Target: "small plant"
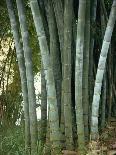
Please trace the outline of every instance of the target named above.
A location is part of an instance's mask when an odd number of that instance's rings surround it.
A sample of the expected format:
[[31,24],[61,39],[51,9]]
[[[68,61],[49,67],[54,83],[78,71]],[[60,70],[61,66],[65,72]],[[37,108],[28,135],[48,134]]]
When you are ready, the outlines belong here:
[[21,127],[16,127],[8,129],[7,129],[6,133],[4,130],[1,134],[2,134],[1,136],[0,147],[0,151],[2,155],[23,155],[25,154],[24,150],[25,152],[24,147],[24,140],[23,131]]

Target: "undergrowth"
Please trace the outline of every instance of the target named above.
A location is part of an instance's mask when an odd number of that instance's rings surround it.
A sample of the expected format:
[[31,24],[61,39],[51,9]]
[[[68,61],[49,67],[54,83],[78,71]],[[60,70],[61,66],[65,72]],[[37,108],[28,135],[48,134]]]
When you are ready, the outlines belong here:
[[0,154],[3,155],[25,155],[24,150],[24,141],[23,130],[22,128],[17,126],[18,127],[13,127],[9,129],[10,128],[6,129],[1,129],[0,134]]

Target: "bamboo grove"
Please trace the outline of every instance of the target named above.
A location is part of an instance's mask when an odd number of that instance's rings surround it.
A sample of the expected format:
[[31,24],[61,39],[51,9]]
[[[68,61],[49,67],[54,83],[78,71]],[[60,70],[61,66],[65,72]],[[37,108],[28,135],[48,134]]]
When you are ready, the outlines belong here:
[[[116,27],[115,23],[116,17],[116,0],[38,0],[5,0],[7,11],[9,17],[13,41],[15,44],[14,51],[18,65],[20,75],[21,85],[20,84],[24,105],[25,139],[25,154],[38,155],[36,154],[47,155],[61,155],[64,150],[77,151],[81,154],[87,154],[87,147],[89,142],[98,140],[103,130],[110,121],[111,117],[116,117],[116,45]],[[36,109],[36,100],[34,84],[34,73],[33,68],[34,62],[32,58],[33,54],[33,50],[30,39],[29,26],[28,18],[31,18],[26,12],[27,6],[29,10],[32,17],[33,17],[30,22],[33,24],[33,28],[35,32],[35,37],[38,48],[36,48],[36,53],[41,53],[41,119],[38,123]],[[3,90],[2,86],[4,65],[0,77],[0,86]],[[6,58],[11,61],[10,64],[12,64],[12,59],[13,55],[10,57],[8,52]],[[2,101],[0,97],[0,108],[4,109],[1,103]],[[9,86],[7,81],[6,90],[5,88],[6,94]],[[40,132],[38,134],[38,127]]]

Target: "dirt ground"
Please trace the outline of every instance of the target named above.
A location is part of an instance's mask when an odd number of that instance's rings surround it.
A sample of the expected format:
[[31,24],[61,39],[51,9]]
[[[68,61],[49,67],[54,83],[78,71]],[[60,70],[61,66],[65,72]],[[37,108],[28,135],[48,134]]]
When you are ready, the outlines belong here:
[[110,122],[102,132],[102,134],[100,136],[98,141],[96,142],[91,142],[89,145],[89,150],[88,155],[116,155],[116,118],[112,118],[111,117]]
[[[102,134],[100,136],[98,141],[90,142],[89,146],[88,147],[88,151],[87,155],[116,155],[116,119],[112,118],[111,118],[110,122],[107,126],[102,132]],[[78,152],[65,150],[63,151],[63,155],[79,155],[79,153],[76,153]]]

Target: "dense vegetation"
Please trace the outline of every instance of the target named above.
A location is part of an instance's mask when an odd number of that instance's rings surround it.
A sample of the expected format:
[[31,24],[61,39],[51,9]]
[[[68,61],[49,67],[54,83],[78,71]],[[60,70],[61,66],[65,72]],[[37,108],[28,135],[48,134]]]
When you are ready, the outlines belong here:
[[[21,155],[41,155],[57,155],[66,154],[66,149],[68,154],[71,150],[74,155],[77,152],[83,155],[89,152],[89,144],[94,145],[96,149],[101,136],[105,129],[111,122],[111,121],[116,119],[116,33],[116,27],[115,23],[116,17],[116,0],[32,0],[4,0],[0,2],[0,87],[0,152],[4,155],[10,155],[14,154]],[[37,73],[41,73],[41,93],[38,97],[35,93],[34,78],[37,74]],[[41,109],[41,118],[37,121],[37,109],[39,105]],[[41,99],[41,104],[39,104],[37,98]]]

